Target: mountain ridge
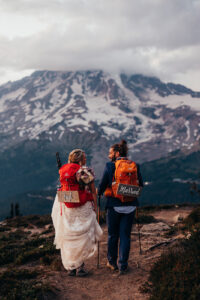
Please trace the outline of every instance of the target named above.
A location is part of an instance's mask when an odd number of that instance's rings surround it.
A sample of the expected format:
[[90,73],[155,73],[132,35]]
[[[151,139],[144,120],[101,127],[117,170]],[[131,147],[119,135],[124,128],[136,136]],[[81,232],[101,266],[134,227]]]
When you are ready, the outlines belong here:
[[[195,136],[199,138],[199,132],[197,124],[197,111],[200,107],[199,101],[195,103],[194,98],[200,98],[200,92],[194,92],[180,85],[165,84],[155,77],[147,77],[140,75],[133,75],[129,77],[123,74],[119,74],[112,78],[111,75],[102,71],[72,72],[37,71],[30,76],[14,83],[10,83],[0,88],[1,118],[1,151],[11,145],[27,139],[38,139],[43,134],[51,141],[62,138],[65,132],[88,132],[92,134],[98,133],[103,138],[115,140],[122,135],[126,137],[136,152],[144,144],[150,145],[152,140],[157,141],[167,148],[166,153],[180,148],[176,143],[184,144],[183,136],[187,146],[195,141],[191,137],[192,129]],[[167,119],[170,119],[171,123],[178,119],[179,131],[178,136]],[[174,139],[170,146],[166,144],[170,137]],[[156,157],[158,151],[154,149],[151,155]],[[180,119],[183,114],[185,120]],[[168,87],[173,85],[173,89]],[[187,119],[187,124],[183,123]]]

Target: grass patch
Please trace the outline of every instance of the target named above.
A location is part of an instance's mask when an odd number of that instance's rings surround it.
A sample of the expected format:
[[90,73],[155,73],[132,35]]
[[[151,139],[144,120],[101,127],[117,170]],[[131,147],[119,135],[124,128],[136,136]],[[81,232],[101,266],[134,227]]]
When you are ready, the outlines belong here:
[[[15,217],[16,218],[6,220],[5,228],[9,226],[9,229],[13,231],[0,230],[0,264],[3,268],[0,273],[0,299],[2,300],[49,299],[55,299],[56,295],[50,286],[46,283],[42,273],[41,272],[41,264],[50,270],[60,270],[62,266],[60,256],[58,251],[53,244],[53,237],[45,237],[38,233],[33,236],[31,231],[24,231],[23,228],[27,228],[43,227],[48,224],[48,230],[53,229],[50,216],[39,216],[31,215],[33,216]],[[25,269],[28,262],[29,269]]]
[[48,224],[51,224],[52,222],[51,216],[49,215],[43,215],[45,216],[40,216],[40,217],[39,219],[34,221],[33,224],[38,227],[41,228]]
[[189,207],[187,206],[192,207],[199,207],[199,204],[193,203],[182,203],[180,204],[169,204],[153,205],[146,205],[139,208],[139,211],[144,211],[142,212],[149,211],[147,212],[153,211],[151,212],[160,211],[162,209],[168,210],[169,209],[178,208]]
[[142,214],[140,215],[139,215],[137,220],[135,220],[135,223],[143,224],[147,224],[159,222],[153,217],[154,216]]
[[24,227],[24,228],[31,227],[32,229],[33,225],[39,227],[39,228],[43,227],[48,224],[51,224],[52,222],[51,216],[49,215],[42,215],[44,216],[36,215],[31,215],[27,216],[20,216],[8,219],[7,220],[7,225],[13,227],[13,228]]
[[32,244],[32,247],[26,247],[26,243],[23,250],[25,251],[21,251],[16,258],[15,261],[16,264],[22,264],[26,263],[30,261],[34,261],[39,259],[44,256],[49,255],[54,256],[54,254],[58,253],[58,250],[56,250],[54,245],[53,244],[52,240],[50,240],[46,242],[43,244],[40,243],[40,245],[38,248],[38,241],[36,240],[29,242],[29,245]]
[[0,292],[1,300],[14,300],[21,299],[19,300],[32,299],[47,299],[47,294],[52,294],[53,297],[53,292],[51,288],[47,284],[43,284],[39,278],[38,277],[39,273],[35,270],[31,271],[24,269],[19,270],[15,269],[11,269],[13,270],[8,270],[0,275]]
[[0,266],[6,265],[12,263],[18,264],[23,264],[28,262],[32,260],[33,261],[38,260],[42,257],[46,255],[50,255],[54,256],[58,251],[53,244],[53,237],[45,238],[38,238],[38,234],[36,238],[27,239],[28,233],[20,230],[15,231],[17,232],[11,232],[7,234],[7,235],[3,233],[0,237],[1,246],[0,247]]

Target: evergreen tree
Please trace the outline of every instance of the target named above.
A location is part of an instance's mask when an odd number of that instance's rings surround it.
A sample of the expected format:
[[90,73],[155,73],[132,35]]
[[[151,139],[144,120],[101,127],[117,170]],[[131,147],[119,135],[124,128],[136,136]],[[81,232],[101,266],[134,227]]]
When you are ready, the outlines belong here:
[[15,216],[19,216],[20,215],[19,204],[17,202],[15,205]]

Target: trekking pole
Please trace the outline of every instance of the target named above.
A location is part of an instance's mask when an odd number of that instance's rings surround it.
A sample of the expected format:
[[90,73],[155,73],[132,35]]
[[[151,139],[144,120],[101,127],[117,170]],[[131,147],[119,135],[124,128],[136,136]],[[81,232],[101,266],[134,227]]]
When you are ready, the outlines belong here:
[[62,165],[59,154],[59,152],[56,152],[56,157],[58,169],[60,169]]
[[140,231],[139,220],[138,213],[138,209],[136,206],[136,219],[138,232],[139,246],[140,252],[139,250],[140,256],[142,254],[141,243]]
[[[98,224],[100,224],[100,195],[98,195],[97,202],[97,216]],[[100,264],[100,243],[98,240],[97,249],[97,267],[99,270]]]

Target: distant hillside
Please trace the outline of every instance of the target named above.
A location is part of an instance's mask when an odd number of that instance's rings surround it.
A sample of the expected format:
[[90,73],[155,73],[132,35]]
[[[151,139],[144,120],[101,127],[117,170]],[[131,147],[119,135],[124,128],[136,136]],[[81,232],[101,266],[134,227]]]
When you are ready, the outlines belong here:
[[[141,206],[152,205],[182,203],[200,203],[200,196],[198,192],[192,192],[190,183],[194,181],[200,185],[200,151],[189,153],[185,153],[177,151],[167,157],[154,161],[141,164],[141,172],[145,183],[140,199],[139,198]],[[0,203],[2,206],[0,214],[0,219],[2,219],[9,215],[11,203],[19,203],[21,212],[24,215],[33,213],[38,214],[46,214],[51,212],[51,210],[56,192],[56,188],[58,181],[58,171],[57,169],[54,154],[52,157],[52,169],[45,168],[45,164],[40,166],[40,156],[36,160],[37,155],[37,151],[30,150],[30,162],[32,154],[36,165],[36,161],[38,164],[38,169],[37,181],[35,181],[35,174],[33,173],[31,168],[27,167],[28,161],[27,162],[23,160],[23,146],[20,153],[22,153],[21,162],[16,160],[16,170],[18,167],[19,174],[13,181],[10,175],[13,171],[13,166],[8,164],[7,170],[3,170],[0,164],[0,179],[5,188],[5,196],[0,199]],[[24,193],[20,193],[13,196],[6,194],[6,190],[10,188],[8,186],[12,186],[13,191],[27,191]],[[54,189],[43,190],[53,178],[54,182]],[[26,181],[23,181],[23,175],[19,176],[21,171],[22,175],[25,170],[26,174]],[[104,199],[102,197],[101,202],[102,209],[104,209],[105,203]],[[46,157],[46,151],[43,151],[43,158],[45,162]],[[24,185],[19,185],[22,181]],[[97,179],[96,186],[98,186],[98,181]],[[29,189],[34,186],[34,189]],[[18,166],[22,168],[21,170]]]
[[191,183],[196,182],[200,187],[200,151],[197,151],[190,154],[185,154],[179,151],[178,151],[165,158],[145,163],[141,165],[141,171],[143,175],[144,179],[148,184],[144,188],[142,192],[141,201],[142,205],[153,204],[163,204],[191,202],[198,203],[200,202],[200,196],[198,192],[191,192]]

